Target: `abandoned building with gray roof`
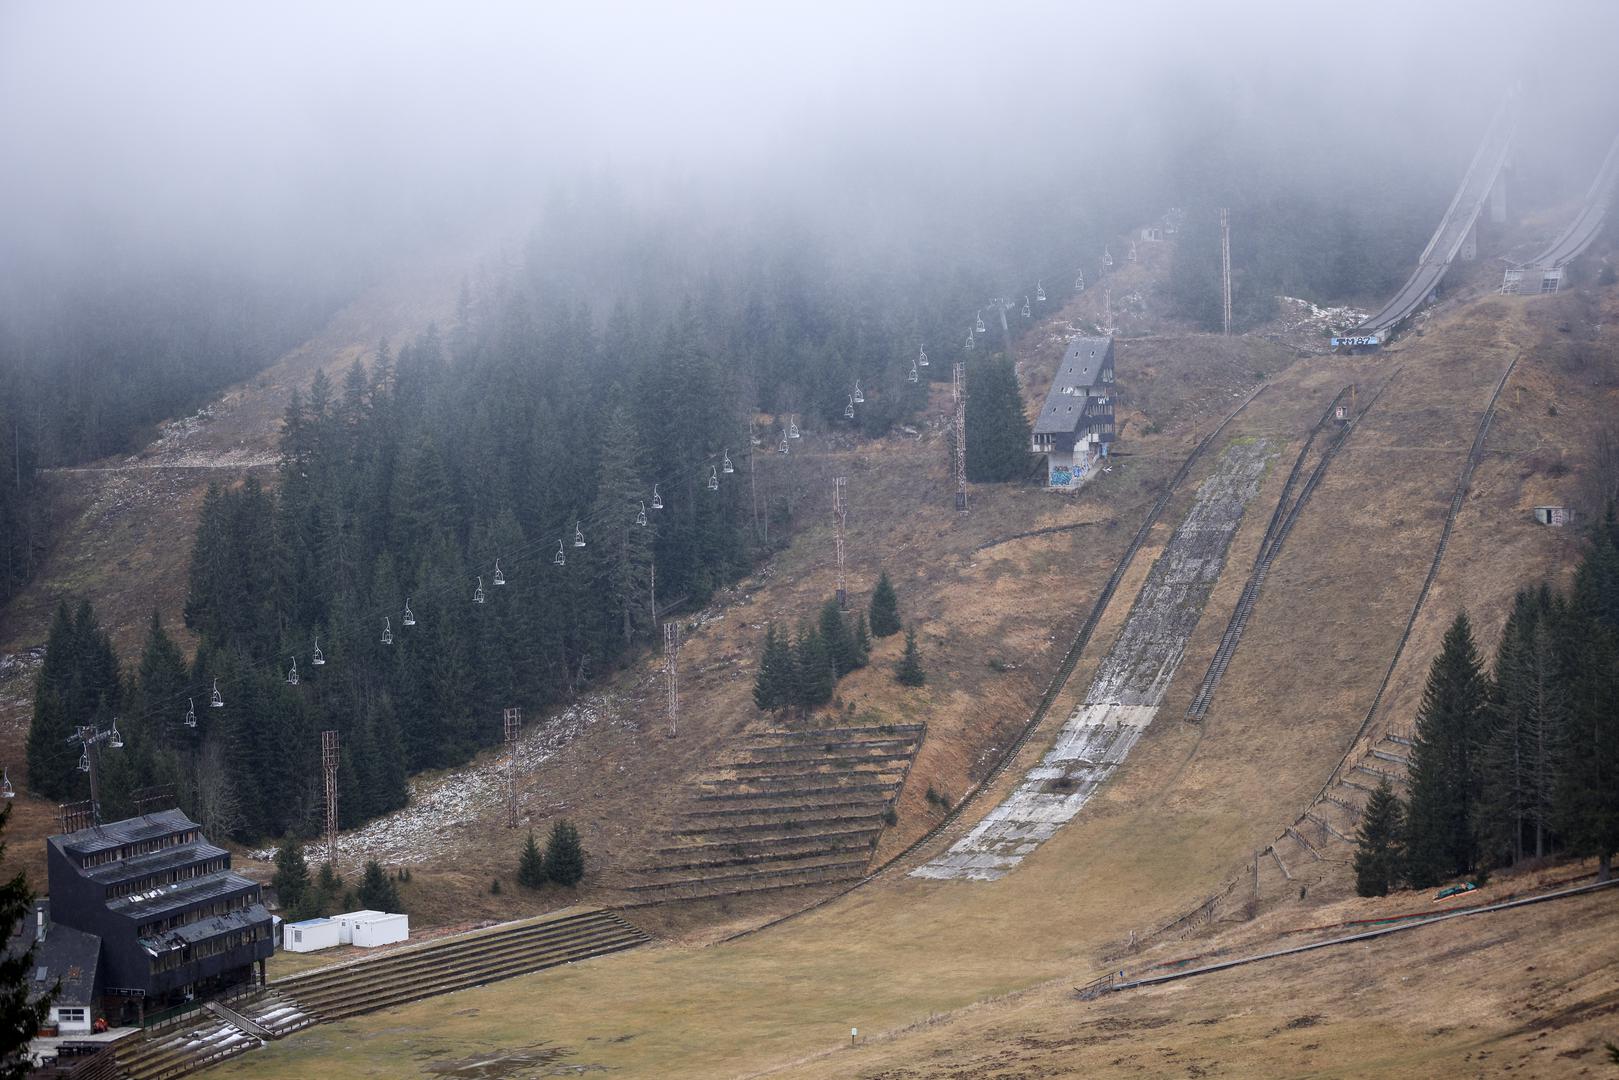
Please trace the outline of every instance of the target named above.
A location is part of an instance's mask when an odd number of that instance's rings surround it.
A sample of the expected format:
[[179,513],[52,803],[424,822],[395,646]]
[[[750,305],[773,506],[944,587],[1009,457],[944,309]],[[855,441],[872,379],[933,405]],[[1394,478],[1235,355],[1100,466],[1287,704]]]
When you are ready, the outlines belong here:
[[1047,486],[1056,490],[1076,490],[1102,468],[1115,438],[1114,344],[1112,337],[1077,337],[1069,341],[1032,433],[1032,452],[1047,456]]

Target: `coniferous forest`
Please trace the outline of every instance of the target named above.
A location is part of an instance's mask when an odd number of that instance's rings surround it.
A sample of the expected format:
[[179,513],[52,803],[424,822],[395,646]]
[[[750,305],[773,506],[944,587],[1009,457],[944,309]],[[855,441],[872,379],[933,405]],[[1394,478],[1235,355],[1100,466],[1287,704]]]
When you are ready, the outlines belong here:
[[1447,880],[1558,853],[1598,857],[1605,878],[1611,853],[1619,849],[1619,521],[1612,508],[1597,526],[1567,595],[1544,586],[1519,592],[1487,672],[1465,613],[1456,616],[1432,665],[1414,729],[1408,795],[1382,789],[1373,795],[1363,820],[1356,860],[1358,887],[1362,895],[1381,895],[1402,882],[1423,889]]

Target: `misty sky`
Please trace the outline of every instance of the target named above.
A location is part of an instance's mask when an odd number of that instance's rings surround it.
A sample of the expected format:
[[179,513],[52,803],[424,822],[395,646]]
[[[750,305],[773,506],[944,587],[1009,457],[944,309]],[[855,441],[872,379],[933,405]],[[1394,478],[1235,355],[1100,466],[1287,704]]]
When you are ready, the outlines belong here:
[[1048,189],[1068,172],[1105,167],[1114,155],[1147,169],[1166,146],[1222,123],[1250,138],[1270,130],[1324,157],[1399,153],[1447,172],[1464,155],[1512,71],[1540,80],[1568,55],[1556,94],[1577,109],[1615,98],[1608,56],[1619,37],[1619,4],[1605,3],[1051,3],[720,3],[674,4],[161,2],[0,0],[0,260],[65,253],[106,234],[133,245],[288,245],[346,230],[362,245],[367,234],[454,224],[473,211],[517,214],[549,184],[608,178],[632,193],[705,185],[804,202],[890,188],[924,200],[955,185]]

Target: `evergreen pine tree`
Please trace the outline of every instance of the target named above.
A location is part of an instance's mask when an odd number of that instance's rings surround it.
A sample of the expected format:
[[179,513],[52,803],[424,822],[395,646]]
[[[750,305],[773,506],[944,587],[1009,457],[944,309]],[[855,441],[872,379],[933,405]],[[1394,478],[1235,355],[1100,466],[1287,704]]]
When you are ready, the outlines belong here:
[[859,654],[856,640],[835,599],[829,599],[822,606],[818,626],[819,636],[831,661],[835,678],[839,678],[858,667]]
[[394,913],[402,912],[402,907],[396,884],[376,860],[367,860],[357,898],[362,909]]
[[574,826],[566,820],[561,820],[554,825],[548,838],[544,859],[545,878],[558,885],[573,886],[581,880],[585,871],[585,856],[578,833]]
[[968,479],[975,482],[1000,482],[1014,480],[1027,474],[1030,468],[1030,430],[1014,371],[1004,356],[996,355],[983,363],[968,364],[968,388],[966,408],[966,466]]
[[791,646],[776,630],[773,623],[768,626],[753,695],[756,706],[765,711],[784,708],[793,704],[794,686],[793,660]]
[[302,847],[290,833],[279,846],[275,858],[275,871],[272,880],[281,908],[290,913],[302,912],[311,887],[306,859]]
[[900,684],[910,687],[919,687],[925,684],[925,673],[922,667],[916,640],[916,635],[914,626],[907,629],[905,650],[903,656],[895,665],[895,678]]
[[885,637],[895,635],[903,628],[899,612],[897,594],[886,573],[882,572],[874,589],[869,606],[871,634],[877,637]]
[[1469,872],[1477,863],[1477,841],[1479,768],[1485,684],[1467,616],[1463,612],[1455,618],[1431,667],[1415,727],[1411,757],[1405,876],[1416,887],[1427,887],[1451,877]]
[[807,625],[800,627],[794,646],[795,695],[794,702],[799,708],[807,712],[824,705],[831,700],[835,691],[836,680],[832,659],[816,628]]
[[531,828],[528,834],[520,855],[517,876],[518,883],[528,888],[537,889],[543,886],[547,880],[543,855]]
[[1565,735],[1561,738],[1554,778],[1554,819],[1570,853],[1599,859],[1598,880],[1610,879],[1612,855],[1619,847],[1619,637],[1600,620],[1575,618],[1570,629],[1575,666],[1568,680]]
[[855,657],[855,667],[865,667],[869,662],[872,640],[865,613],[858,613],[854,633]]
[[1357,836],[1357,848],[1354,859],[1357,894],[1364,897],[1385,896],[1397,883],[1401,861],[1400,838],[1403,832],[1403,808],[1391,788],[1388,780],[1384,778],[1370,797]]

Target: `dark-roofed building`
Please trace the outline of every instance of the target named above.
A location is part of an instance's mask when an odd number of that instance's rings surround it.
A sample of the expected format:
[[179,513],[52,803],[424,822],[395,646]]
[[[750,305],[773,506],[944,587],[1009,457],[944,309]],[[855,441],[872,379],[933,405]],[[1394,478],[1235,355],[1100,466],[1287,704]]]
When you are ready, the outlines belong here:
[[1115,436],[1114,348],[1112,337],[1078,337],[1069,342],[1033,430],[1032,451],[1047,456],[1048,487],[1061,490],[1074,490],[1090,478],[1110,452]]
[[51,922],[48,901],[36,901],[32,917],[19,925],[4,949],[9,957],[20,956],[31,944],[35,951],[27,979],[28,998],[31,1003],[54,988],[55,992],[47,1022],[57,1026],[62,1035],[88,1034],[101,1010],[100,941],[95,935]]
[[118,1020],[263,978],[263,962],[273,951],[272,919],[262,902],[259,884],[231,870],[229,853],[207,842],[198,825],[176,808],[49,838],[47,855],[51,904],[55,922],[100,937],[102,982],[109,1009]]

